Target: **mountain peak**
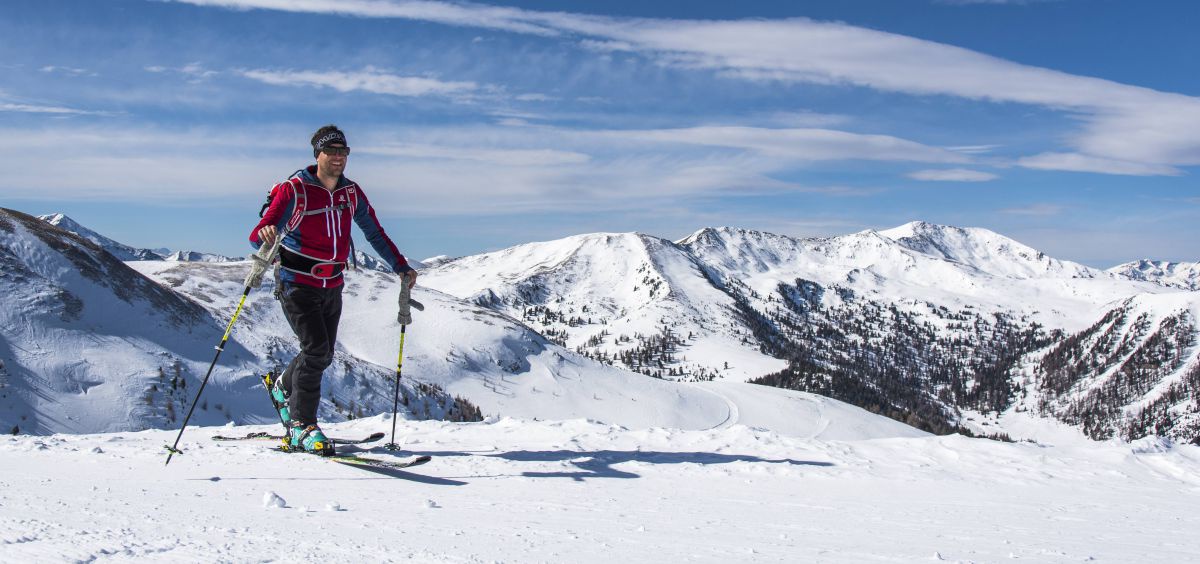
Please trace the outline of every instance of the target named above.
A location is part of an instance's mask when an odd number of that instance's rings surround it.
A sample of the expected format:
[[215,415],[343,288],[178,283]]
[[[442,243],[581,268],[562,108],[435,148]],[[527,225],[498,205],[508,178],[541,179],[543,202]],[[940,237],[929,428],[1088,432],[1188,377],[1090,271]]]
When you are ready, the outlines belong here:
[[891,239],[909,249],[956,263],[967,265],[993,275],[1011,278],[1030,278],[1039,277],[1096,278],[1104,273],[1076,263],[1051,258],[1039,251],[1015,240],[985,228],[945,226],[921,221],[913,221],[895,228],[879,231],[880,235]]

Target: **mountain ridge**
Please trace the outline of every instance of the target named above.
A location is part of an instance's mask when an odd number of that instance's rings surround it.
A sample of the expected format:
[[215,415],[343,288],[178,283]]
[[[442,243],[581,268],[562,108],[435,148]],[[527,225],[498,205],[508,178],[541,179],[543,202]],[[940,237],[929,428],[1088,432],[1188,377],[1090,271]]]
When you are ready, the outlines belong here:
[[[1173,292],[1177,289],[1057,259],[989,230],[913,222],[887,231],[868,230],[837,237],[801,239],[741,228],[704,228],[674,242],[641,233],[580,235],[471,256],[426,271],[422,279],[429,285],[522,319],[543,334],[590,357],[658,377],[687,381],[741,379],[827,394],[939,433],[961,429],[962,411],[1004,412],[1014,406],[1014,394],[1023,393],[1014,374],[1022,358],[1086,328],[1112,307],[1133,296]],[[582,256],[587,265],[621,264],[628,268],[615,282],[610,272],[595,272],[607,290],[589,293],[579,287],[590,271],[570,259]],[[582,315],[597,303],[611,317],[598,322]],[[1057,417],[1066,412],[1044,408],[1047,415]],[[830,388],[829,378],[845,383]],[[1112,417],[1108,429],[1121,426]]]
[[[1085,424],[1073,407],[1090,392],[1083,384],[1047,388],[1048,371],[1034,368],[1047,351],[1079,335],[1132,297],[1171,294],[1180,288],[1061,261],[989,230],[913,222],[892,229],[804,239],[741,228],[703,228],[675,242],[643,233],[592,233],[451,259],[439,257],[423,268],[421,295],[443,316],[480,320],[487,331],[456,325],[423,329],[438,343],[432,349],[419,345],[413,362],[451,393],[478,399],[486,409],[528,416],[541,412],[575,417],[594,408],[562,375],[639,374],[679,382],[752,381],[827,395],[933,432],[995,432],[966,423],[977,412],[996,422],[1015,410],[1070,421],[1098,438],[1118,435],[1133,438],[1156,425],[1188,441],[1196,433],[1186,404],[1196,396],[1186,375],[1197,361],[1184,337],[1169,342],[1183,351],[1161,361],[1173,368],[1136,379],[1138,394],[1107,395],[1096,405],[1099,423]],[[129,265],[204,308],[213,320],[226,315],[219,303],[240,284],[239,265],[130,260]],[[366,361],[376,367],[365,370],[383,378],[388,363],[384,312],[368,304],[370,322],[344,321],[346,367]],[[251,346],[258,360],[286,358],[290,333],[267,302],[254,302],[244,314],[252,329],[272,327]],[[370,302],[395,284],[392,274],[365,270],[349,276],[348,299]],[[376,404],[353,391],[365,372],[347,369],[334,377],[342,388],[329,408],[352,415]],[[525,401],[520,394],[541,394],[548,387],[572,398],[563,411],[550,403]],[[695,397],[670,409],[719,409]],[[1071,382],[1096,381],[1110,376],[1079,373]],[[695,427],[703,417],[683,418],[673,424]],[[1175,325],[1195,332],[1191,318]],[[627,420],[640,425],[653,420],[638,416]],[[622,375],[616,381],[645,386]],[[612,396],[633,399],[610,387]],[[514,397],[505,388],[525,390]]]

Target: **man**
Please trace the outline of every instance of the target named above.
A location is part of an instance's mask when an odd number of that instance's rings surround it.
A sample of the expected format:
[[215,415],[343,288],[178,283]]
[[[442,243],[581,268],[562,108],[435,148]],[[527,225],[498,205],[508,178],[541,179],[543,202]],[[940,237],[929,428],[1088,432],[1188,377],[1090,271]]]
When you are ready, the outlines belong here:
[[293,449],[325,455],[333,454],[333,447],[316,423],[323,371],[332,363],[342,305],[343,272],[351,250],[351,218],[358,225],[374,249],[409,286],[415,284],[417,275],[381,227],[362,189],[343,175],[350,151],[344,133],[332,124],[316,131],[311,140],[316,164],[296,172],[288,180],[273,187],[267,209],[248,237],[254,247],[273,244],[277,236],[282,236],[279,252],[279,296],[284,314],[300,342],[300,352],[289,364],[271,391],[285,424],[290,426],[289,441]]

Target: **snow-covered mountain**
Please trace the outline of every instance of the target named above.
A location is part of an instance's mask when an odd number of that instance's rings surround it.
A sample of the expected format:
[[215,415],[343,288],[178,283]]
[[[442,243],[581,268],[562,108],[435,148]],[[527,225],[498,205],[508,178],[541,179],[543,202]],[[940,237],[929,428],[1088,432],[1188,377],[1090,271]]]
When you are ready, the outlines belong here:
[[1155,295],[1143,294],[1129,298],[1105,313],[1091,326],[1029,356],[1019,373],[1026,381],[1026,395],[1015,407],[1051,414],[1068,423],[1080,426],[1088,436],[1099,439],[1156,435],[1187,441],[1200,441],[1200,347],[1196,346],[1200,328],[1200,292],[1180,292]]
[[[178,425],[209,363],[234,304],[226,303],[241,293],[240,280],[245,268],[237,264],[183,263],[164,261],[120,261],[92,241],[20,212],[0,209],[0,278],[4,285],[0,312],[0,428],[28,433],[117,431]],[[232,421],[271,421],[256,376],[280,361],[278,354],[288,354],[290,344],[280,344],[280,337],[260,334],[248,339],[236,334],[227,345],[193,420],[201,425]],[[390,371],[339,351],[332,373],[330,403],[322,408],[333,419],[382,411],[385,403],[379,394],[369,395],[354,379],[388,380]],[[146,277],[128,265],[208,269],[235,275],[238,280],[190,278],[195,294],[183,296]],[[405,411],[413,416],[440,416],[467,409],[439,390],[408,384],[404,394],[420,404]],[[263,308],[251,303],[243,317],[254,320]]]
[[[414,296],[427,306],[407,333],[404,368],[406,414],[416,417],[467,417],[477,405],[485,414],[562,419],[585,418],[633,427],[661,426],[682,429],[724,428],[742,422],[794,435],[845,438],[920,436],[920,431],[830,399],[803,393],[744,384],[699,386],[666,382],[604,364],[564,349],[512,318],[442,293],[418,287]],[[241,293],[245,264],[159,261],[120,262],[85,240],[16,212],[5,212],[16,224],[32,222],[45,244],[55,248],[81,246],[125,277],[114,292],[141,287],[189,312],[194,321],[185,332],[154,322],[155,302],[134,294],[129,301],[146,310],[108,316],[108,325],[96,325],[88,318],[48,337],[46,326],[55,322],[26,316],[27,333],[6,330],[2,335],[12,350],[0,351],[5,401],[22,402],[18,409],[0,411],[0,427],[19,426],[22,432],[98,431],[176,426],[213,354],[212,350]],[[348,276],[336,360],[326,374],[322,419],[334,421],[389,411],[399,336],[394,298],[400,293],[396,275],[363,269]],[[251,294],[208,386],[195,423],[270,422],[272,418],[256,375],[287,362],[296,352],[294,339],[268,285]],[[88,314],[118,299],[93,289],[73,287],[73,267],[43,252],[30,254],[37,236],[25,229],[14,229],[2,247],[18,250],[11,260],[19,273],[29,262],[69,280],[61,284],[81,296],[76,307]],[[0,308],[14,319],[22,318],[26,301],[0,300]],[[88,381],[86,392],[57,381],[69,365],[72,381]],[[825,414],[814,423],[796,415],[805,412]],[[137,328],[130,337],[121,330],[126,326]]]
[[163,248],[155,249],[135,248],[113,240],[98,233],[78,223],[64,214],[57,213],[39,216],[40,219],[64,230],[75,234],[99,246],[121,261],[162,260],[198,262],[230,262],[244,260],[241,258],[229,257],[217,254],[192,251],[173,251]]
[[670,331],[671,361],[654,354],[654,374],[672,377],[663,367],[674,367],[679,374],[739,380],[757,377],[782,365],[763,351],[747,317],[775,315],[790,297],[822,290],[818,306],[828,308],[850,301],[866,300],[896,306],[921,318],[937,318],[935,311],[972,309],[985,315],[1001,313],[1022,317],[1050,329],[1081,330],[1108,304],[1138,293],[1164,291],[1161,286],[1127,280],[1073,263],[1057,260],[989,231],[938,226],[917,222],[883,232],[868,231],[829,239],[800,239],[743,229],[707,228],[675,243],[644,234],[594,234],[530,244],[459,259],[426,270],[422,283],[526,320],[533,327],[569,346],[605,359],[631,351]]
[[1037,250],[986,229],[944,226],[917,221],[899,227],[878,232],[879,234],[894,240],[902,246],[927,255],[975,268],[982,272],[998,277],[1013,278],[1094,278],[1103,276],[1103,272],[1075,263],[1054,259]]
[[[179,392],[181,368],[206,356],[214,343],[200,344],[215,321],[205,309],[141,276],[91,241],[19,212],[0,210],[0,278],[4,283],[0,321],[0,407],[0,426],[7,430],[18,426],[28,432],[78,432],[138,428],[155,410]],[[245,352],[235,345],[229,355],[235,358]]]
[[[430,306],[409,334],[405,378],[445,390],[420,417],[456,409],[449,397],[460,396],[487,414],[560,418],[583,417],[635,427],[660,425],[697,430],[741,421],[788,433],[807,433],[790,422],[788,412],[820,400],[804,392],[819,393],[934,432],[1004,433],[1001,413],[1033,413],[1070,422],[1096,437],[1137,438],[1172,420],[1170,436],[1190,440],[1197,432],[1186,417],[1145,416],[1140,410],[1185,415],[1196,395],[1185,383],[1198,360],[1186,336],[1196,334],[1195,324],[1180,322],[1175,354],[1136,357],[1156,373],[1119,396],[1093,393],[1091,383],[1114,375],[1076,368],[1069,379],[1038,363],[1126,304],[1193,297],[1166,298],[1177,289],[1056,259],[990,231],[914,222],[894,229],[806,240],[744,229],[706,228],[676,242],[634,232],[584,235],[425,264],[416,298]],[[365,268],[349,275],[337,363],[327,378],[333,391],[324,415],[337,419],[389,410],[377,387],[392,376],[396,344],[395,307],[384,297],[398,294],[395,275]],[[253,294],[233,336],[244,351],[221,360],[215,394],[255,387],[254,375],[294,355],[294,340],[267,288]],[[239,292],[244,264],[129,260],[126,264],[202,308],[214,341]],[[138,372],[196,379],[206,350],[175,364],[142,364]],[[253,423],[268,415],[255,398],[231,411],[256,415],[216,417]],[[115,429],[165,425],[170,421],[131,418]],[[1100,425],[1081,419],[1080,403],[1098,406]],[[989,412],[993,426],[985,429],[970,421]],[[0,368],[0,378],[28,367]],[[1110,336],[1092,348],[1115,346]],[[172,388],[175,405],[185,395]],[[768,386],[743,385],[748,379]],[[163,384],[149,382],[156,394]]]
[[1126,277],[1135,280],[1142,280],[1182,289],[1195,291],[1200,290],[1200,262],[1178,262],[1139,260],[1114,267],[1105,271],[1110,273]]
[[1129,296],[1170,291],[1159,284],[1133,280],[1051,257],[994,232],[914,222],[891,230],[862,232],[834,238],[801,239],[744,229],[706,228],[676,242],[635,233],[583,235],[462,258],[430,268],[422,275],[424,284],[522,319],[546,336],[601,361],[672,380],[749,380],[830,395],[932,430],[949,431],[960,425],[959,410],[1003,411],[1011,405],[1017,386],[1013,370],[1021,357],[1085,327]]

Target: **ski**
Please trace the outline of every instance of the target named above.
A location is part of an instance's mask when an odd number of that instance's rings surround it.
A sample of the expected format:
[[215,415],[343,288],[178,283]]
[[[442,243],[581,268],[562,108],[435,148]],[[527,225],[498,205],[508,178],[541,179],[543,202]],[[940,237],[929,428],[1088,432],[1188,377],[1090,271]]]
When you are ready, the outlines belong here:
[[394,460],[383,460],[358,456],[352,454],[346,455],[337,455],[325,456],[288,450],[281,447],[275,447],[271,450],[292,454],[311,454],[312,457],[352,466],[368,467],[390,469],[400,469],[412,467],[428,463],[432,458],[428,455],[415,455],[403,458],[398,458]]
[[[286,437],[282,435],[275,435],[265,432],[254,432],[241,437],[233,437],[218,435],[211,437],[214,441],[233,441],[256,440],[282,440]],[[328,439],[336,445],[351,445],[364,444],[378,441],[385,437],[385,433],[377,432],[365,437],[356,439],[334,438]]]
[[431,457],[427,455],[421,455],[389,461],[350,455],[337,455],[330,457],[325,457],[335,462],[347,465],[356,466],[361,466],[390,469],[400,469],[407,468],[424,464],[430,461]]

